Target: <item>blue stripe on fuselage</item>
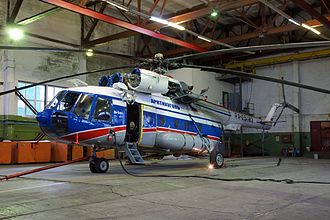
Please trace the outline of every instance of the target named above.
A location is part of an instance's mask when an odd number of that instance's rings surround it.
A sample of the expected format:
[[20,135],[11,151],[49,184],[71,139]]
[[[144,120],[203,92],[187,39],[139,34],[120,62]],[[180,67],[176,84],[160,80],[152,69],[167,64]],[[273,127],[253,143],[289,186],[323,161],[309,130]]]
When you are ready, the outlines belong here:
[[[169,116],[165,114],[162,114],[151,112],[144,110],[144,120],[143,118],[145,128],[154,127],[163,127],[175,129],[176,129],[181,131],[199,133],[198,132],[192,120],[188,120],[177,117]],[[204,135],[208,135],[212,136],[219,137],[221,136],[222,132],[220,128],[215,126],[197,122],[196,124],[198,128],[199,131]]]

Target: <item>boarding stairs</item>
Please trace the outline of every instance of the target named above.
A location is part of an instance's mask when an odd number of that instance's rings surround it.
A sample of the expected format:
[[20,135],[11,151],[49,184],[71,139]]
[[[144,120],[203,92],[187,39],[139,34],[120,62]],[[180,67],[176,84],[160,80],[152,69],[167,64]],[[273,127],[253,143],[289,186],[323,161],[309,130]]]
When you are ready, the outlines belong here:
[[144,161],[137,147],[137,143],[133,142],[126,142],[123,148],[124,148],[125,152],[129,159],[132,164],[137,164],[141,165],[144,164]]

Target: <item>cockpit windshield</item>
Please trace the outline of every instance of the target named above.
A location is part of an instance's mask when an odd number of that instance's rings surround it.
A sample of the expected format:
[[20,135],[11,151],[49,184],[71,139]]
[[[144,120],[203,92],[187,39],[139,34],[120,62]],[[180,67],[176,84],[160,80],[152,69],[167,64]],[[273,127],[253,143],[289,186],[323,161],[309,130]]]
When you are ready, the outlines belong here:
[[63,97],[65,95],[66,91],[60,91],[47,105],[47,106],[44,107],[47,109],[52,109],[56,107],[59,102]]
[[69,112],[72,108],[77,100],[80,94],[79,93],[69,92],[64,96],[64,97],[59,104],[57,109],[63,111]]
[[49,109],[53,109],[57,108],[57,110],[66,111],[70,111],[77,100],[79,96],[79,93],[72,92],[60,91],[47,106],[46,108]]

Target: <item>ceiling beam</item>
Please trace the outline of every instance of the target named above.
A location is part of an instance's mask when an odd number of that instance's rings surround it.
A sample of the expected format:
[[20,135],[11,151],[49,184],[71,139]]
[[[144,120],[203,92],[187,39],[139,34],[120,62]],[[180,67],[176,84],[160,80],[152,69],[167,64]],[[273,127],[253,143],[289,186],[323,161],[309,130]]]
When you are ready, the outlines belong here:
[[[166,19],[168,20],[168,21],[180,24],[183,23],[208,15],[210,12],[214,7],[219,8],[221,12],[223,12],[250,5],[255,4],[259,2],[258,0],[242,0],[240,1],[229,1],[229,2],[213,4],[210,6],[205,7],[191,11],[175,16]],[[88,46],[92,46],[115,40],[116,40],[133,36],[138,35],[139,33],[132,31],[128,30],[112,35],[93,40],[87,43]],[[165,26],[165,25],[158,23],[152,23],[145,25],[142,27],[152,30],[158,29]]]
[[[97,25],[99,21],[98,19],[94,19],[92,24],[84,40],[84,41],[88,41],[90,38]],[[103,13],[106,7],[107,7],[107,3],[106,2],[102,2],[101,8],[100,8],[99,12],[102,13]]]
[[303,0],[292,0],[292,2],[293,2],[302,9],[304,10],[313,17],[315,18],[321,23],[325,26],[330,29],[330,22],[327,18],[322,15],[317,11],[309,4],[307,3]]
[[31,16],[27,18],[25,18],[17,22],[15,22],[19,25],[27,25],[34,22],[44,18],[57,12],[62,10],[62,8],[54,7],[53,8],[46,10],[35,15]]
[[7,21],[10,23],[14,23],[15,20],[19,12],[21,6],[23,2],[23,0],[17,0],[11,13],[10,16]]
[[92,10],[61,0],[41,0],[41,1],[52,4],[59,7],[84,15],[97,19],[98,19],[107,23],[113,24],[117,26],[131,30],[156,38],[175,44],[184,47],[189,48],[189,50],[195,50],[193,51],[204,52],[208,50],[193,44],[164,35],[144,28],[118,19]]
[[[216,40],[225,43],[230,43],[259,38],[260,34],[259,32],[255,32],[246,33],[239,36],[232,36],[224,38],[220,38]],[[278,27],[266,27],[264,30],[264,35],[267,36],[275,34],[297,30],[300,28],[299,26],[292,24],[282,26]],[[179,48],[171,50],[164,52],[165,57],[166,56],[172,56],[188,52],[191,50],[184,48]],[[313,20],[309,20],[305,22],[307,25],[312,26],[318,26],[322,25],[318,20],[314,19]],[[201,46],[199,47],[208,48],[216,45],[213,43],[204,42],[197,45]],[[197,40],[190,42],[193,43],[198,43],[198,40]],[[325,17],[329,20],[330,20],[330,16]]]

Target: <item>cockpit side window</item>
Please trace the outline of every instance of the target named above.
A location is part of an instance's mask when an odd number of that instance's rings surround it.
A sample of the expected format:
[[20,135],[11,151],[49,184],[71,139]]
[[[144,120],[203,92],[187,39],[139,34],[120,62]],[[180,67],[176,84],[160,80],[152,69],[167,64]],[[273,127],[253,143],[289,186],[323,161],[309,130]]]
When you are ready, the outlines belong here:
[[79,116],[84,117],[82,118],[88,119],[91,109],[91,108],[93,101],[94,96],[85,94],[82,94],[79,99],[74,109],[74,113]]
[[77,100],[79,96],[79,93],[69,92],[68,92],[60,102],[57,109],[63,111],[69,112],[72,108]]
[[106,121],[111,121],[111,100],[104,98],[98,97],[96,103],[95,110],[93,118],[97,120]]

